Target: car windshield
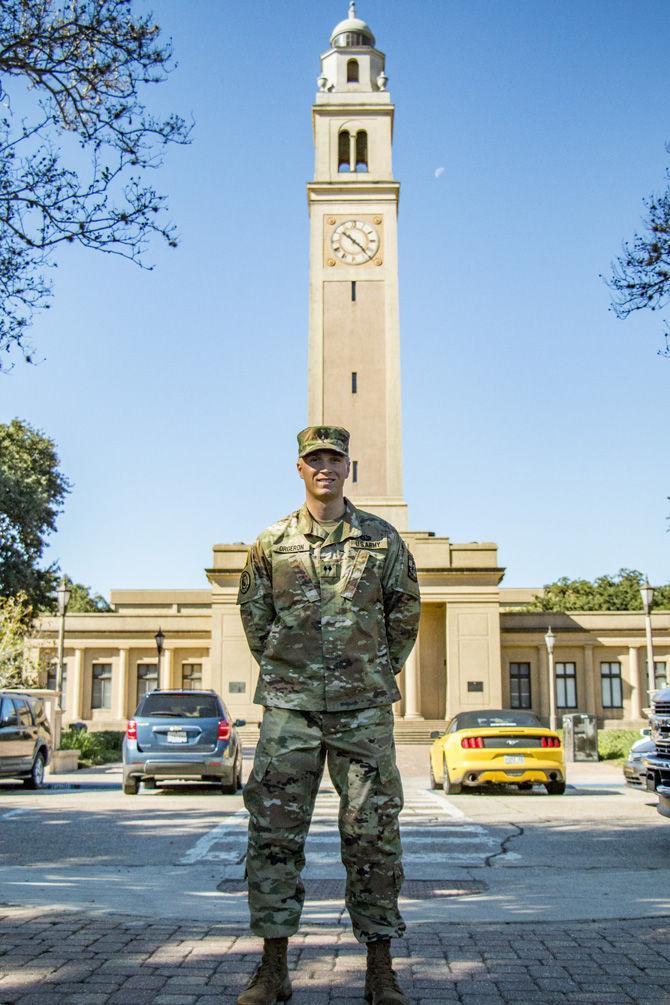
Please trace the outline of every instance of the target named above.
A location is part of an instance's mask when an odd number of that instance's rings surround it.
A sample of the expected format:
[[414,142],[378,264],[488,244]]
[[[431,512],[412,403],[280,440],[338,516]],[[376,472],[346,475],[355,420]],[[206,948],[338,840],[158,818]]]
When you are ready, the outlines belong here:
[[533,713],[513,710],[487,710],[489,711],[471,712],[463,713],[457,716],[457,730],[464,729],[507,727],[518,727],[527,726],[540,727],[541,723]]
[[162,716],[178,718],[219,718],[219,710],[215,697],[211,695],[197,694],[148,694],[137,714],[149,716]]

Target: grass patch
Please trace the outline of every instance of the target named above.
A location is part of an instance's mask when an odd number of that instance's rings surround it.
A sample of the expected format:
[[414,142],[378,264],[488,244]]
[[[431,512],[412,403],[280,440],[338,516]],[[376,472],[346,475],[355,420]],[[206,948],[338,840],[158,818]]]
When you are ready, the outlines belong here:
[[120,761],[122,754],[122,742],[125,734],[121,731],[108,731],[90,732],[82,730],[66,729],[61,734],[60,749],[75,749],[80,751],[79,767],[88,767]]

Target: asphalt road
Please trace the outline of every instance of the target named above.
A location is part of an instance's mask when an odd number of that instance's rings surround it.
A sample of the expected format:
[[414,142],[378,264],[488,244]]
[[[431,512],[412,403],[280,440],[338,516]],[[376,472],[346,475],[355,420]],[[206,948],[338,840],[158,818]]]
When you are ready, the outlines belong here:
[[[670,915],[670,822],[656,814],[654,795],[625,786],[620,770],[606,763],[572,766],[565,796],[548,796],[541,787],[525,794],[510,788],[448,797],[427,787],[427,747],[407,746],[397,752],[407,798],[402,820],[406,881],[401,908],[408,921],[558,921]],[[50,776],[49,786],[36,794],[10,782],[0,782],[0,902],[163,914],[198,920],[247,922],[243,882],[246,818],[241,796],[225,796],[207,785],[177,784],[129,797],[122,793],[119,765],[68,776]],[[337,833],[337,798],[327,778],[320,793],[307,848],[307,920],[337,924],[342,918],[341,879]]]

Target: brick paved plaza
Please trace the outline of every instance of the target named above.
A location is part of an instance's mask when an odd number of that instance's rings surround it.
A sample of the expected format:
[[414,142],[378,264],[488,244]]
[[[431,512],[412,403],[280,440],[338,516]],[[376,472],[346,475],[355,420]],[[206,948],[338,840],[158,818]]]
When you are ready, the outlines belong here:
[[[260,943],[232,926],[149,920],[137,918],[21,907],[0,907],[0,1005],[213,1005],[230,1005],[255,964]],[[457,1002],[466,1005],[498,1005],[502,1003],[652,1003],[670,1002],[670,918],[652,920],[569,924],[415,925],[404,941],[396,943],[396,968],[413,1002]],[[362,1003],[364,956],[348,928],[309,926],[289,943],[295,1005]]]

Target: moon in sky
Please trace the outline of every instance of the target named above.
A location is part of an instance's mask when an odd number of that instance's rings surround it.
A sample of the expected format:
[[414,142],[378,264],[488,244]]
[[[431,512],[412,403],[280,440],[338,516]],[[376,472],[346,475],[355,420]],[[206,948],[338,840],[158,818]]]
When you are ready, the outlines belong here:
[[445,170],[445,166],[440,166],[435,169],[434,174],[435,178],[437,178],[441,177]]

